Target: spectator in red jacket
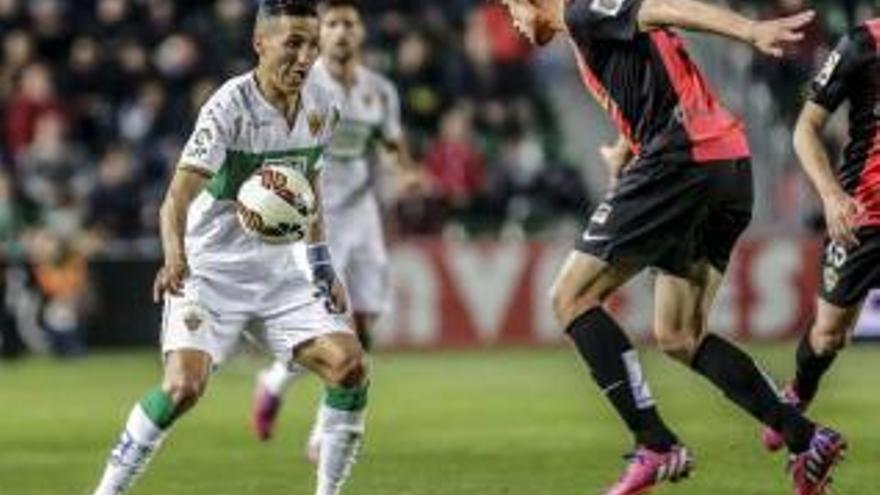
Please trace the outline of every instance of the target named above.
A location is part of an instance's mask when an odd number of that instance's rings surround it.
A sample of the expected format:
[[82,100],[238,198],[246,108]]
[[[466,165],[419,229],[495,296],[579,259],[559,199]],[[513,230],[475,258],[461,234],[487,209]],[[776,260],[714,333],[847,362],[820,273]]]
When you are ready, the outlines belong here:
[[452,207],[457,209],[466,207],[482,189],[485,182],[484,156],[473,140],[472,115],[469,109],[457,106],[447,112],[441,120],[439,137],[427,149],[424,160],[429,173],[433,177],[439,193]]
[[56,97],[51,72],[48,66],[41,63],[33,63],[23,69],[14,94],[11,99],[7,108],[6,121],[6,144],[14,157],[24,150],[33,140],[37,123],[43,115],[54,113],[61,114],[61,105]]

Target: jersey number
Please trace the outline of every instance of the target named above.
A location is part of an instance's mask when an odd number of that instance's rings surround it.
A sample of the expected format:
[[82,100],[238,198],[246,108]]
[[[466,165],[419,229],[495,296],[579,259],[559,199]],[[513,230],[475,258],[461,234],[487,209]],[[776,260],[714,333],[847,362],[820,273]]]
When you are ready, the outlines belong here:
[[590,8],[594,11],[609,16],[615,16],[619,14],[626,0],[593,0]]

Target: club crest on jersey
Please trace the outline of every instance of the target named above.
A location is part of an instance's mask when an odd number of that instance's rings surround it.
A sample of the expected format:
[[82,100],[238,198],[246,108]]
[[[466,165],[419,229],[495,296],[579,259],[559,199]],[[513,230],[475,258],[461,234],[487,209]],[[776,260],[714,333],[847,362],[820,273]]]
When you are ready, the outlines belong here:
[[600,225],[604,225],[607,221],[612,211],[612,206],[607,203],[602,203],[595,211],[590,219],[590,223]]
[[823,273],[823,281],[824,287],[826,292],[830,292],[834,290],[837,286],[840,278],[839,274],[835,268],[829,266],[824,268]]
[[310,112],[307,117],[309,129],[311,133],[312,137],[317,137],[324,128],[327,123],[326,116],[315,112]]
[[185,309],[182,320],[188,331],[195,332],[199,330],[203,325],[205,319],[202,310],[194,305]]

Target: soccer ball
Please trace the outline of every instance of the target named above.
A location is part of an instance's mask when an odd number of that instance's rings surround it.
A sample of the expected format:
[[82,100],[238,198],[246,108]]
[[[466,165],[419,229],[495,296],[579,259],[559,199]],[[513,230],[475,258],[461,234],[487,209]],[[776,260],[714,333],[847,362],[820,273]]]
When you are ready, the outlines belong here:
[[316,200],[309,182],[302,174],[291,168],[279,166],[263,166],[244,182],[237,195],[237,212],[240,223],[246,232],[259,238],[265,242],[275,244],[295,242],[303,240],[314,218],[316,209]]

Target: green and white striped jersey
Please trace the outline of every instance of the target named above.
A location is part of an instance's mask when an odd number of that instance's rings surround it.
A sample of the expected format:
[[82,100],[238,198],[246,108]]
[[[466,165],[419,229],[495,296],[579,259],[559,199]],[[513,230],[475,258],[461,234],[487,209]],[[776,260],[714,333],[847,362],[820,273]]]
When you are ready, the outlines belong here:
[[396,141],[402,134],[400,104],[397,90],[388,79],[364,66],[356,67],[354,84],[347,88],[331,75],[323,59],[319,59],[310,73],[310,82],[320,86],[331,94],[333,99],[341,103],[342,118],[336,132],[328,143],[326,152],[321,160],[325,162],[322,175],[323,207],[331,214],[340,208],[356,203],[357,195],[369,191],[371,176],[369,160],[374,157],[374,146],[377,141]]
[[237,221],[234,201],[241,184],[260,167],[266,165],[284,165],[294,168],[311,178],[319,169],[321,155],[340,118],[340,111],[331,94],[317,85],[307,81],[301,92],[300,109],[292,127],[284,116],[268,102],[259,90],[253,72],[229,79],[202,107],[195,128],[182,153],[179,166],[199,169],[208,172],[212,177],[207,186],[190,207],[185,241],[188,259],[192,267],[214,269],[224,264],[240,264],[249,260],[259,261],[292,262],[292,249],[288,246],[270,246],[248,236]]

